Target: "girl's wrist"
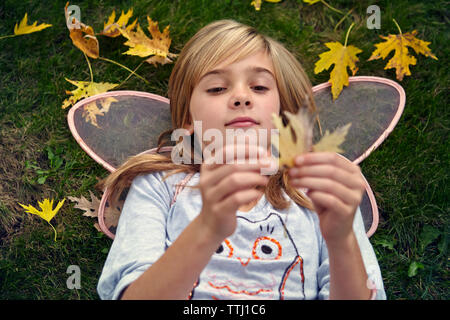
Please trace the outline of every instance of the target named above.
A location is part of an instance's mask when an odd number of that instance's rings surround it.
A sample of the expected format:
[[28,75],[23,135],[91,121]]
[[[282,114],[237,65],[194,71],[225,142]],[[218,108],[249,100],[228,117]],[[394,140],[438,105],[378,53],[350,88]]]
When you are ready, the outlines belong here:
[[221,236],[220,234],[214,231],[204,218],[204,216],[201,212],[192,222],[198,226],[199,235],[202,237],[202,242],[207,243],[214,245],[218,247],[226,237]]
[[353,231],[351,231],[351,232],[344,236],[336,238],[326,239],[325,238],[326,245],[327,243],[328,252],[334,252],[338,253],[351,251],[358,247],[356,237]]

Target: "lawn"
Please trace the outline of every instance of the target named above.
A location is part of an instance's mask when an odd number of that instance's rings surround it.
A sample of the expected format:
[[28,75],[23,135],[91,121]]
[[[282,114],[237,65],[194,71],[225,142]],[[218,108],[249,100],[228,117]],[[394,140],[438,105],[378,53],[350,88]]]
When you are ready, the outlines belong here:
[[[217,0],[155,1],[79,1],[71,3],[80,6],[81,21],[100,31],[114,8],[117,13],[133,8],[134,16],[143,27],[147,26],[146,15],[159,22],[160,30],[170,24],[171,52],[179,53],[186,42],[199,28],[216,19],[229,18],[248,24],[284,43],[302,63],[313,85],[328,81],[329,71],[314,75],[314,66],[319,54],[327,50],[323,43],[331,41],[344,41],[347,28],[355,22],[348,42],[363,50],[359,57],[357,74],[385,77],[396,81],[394,70],[384,70],[387,60],[367,61],[381,35],[398,34],[393,17],[405,32],[418,30],[417,38],[432,42],[429,46],[439,61],[414,53],[418,63],[410,68],[412,73],[401,81],[407,97],[404,113],[395,129],[388,139],[360,165],[375,194],[381,219],[377,232],[371,238],[381,268],[388,299],[449,299],[449,273],[448,262],[449,162],[449,76],[449,1],[326,1],[345,13],[353,11],[340,23],[342,15],[319,3],[310,6],[299,0],[285,0],[280,3],[263,2],[259,12],[248,1]],[[95,184],[108,173],[81,149],[72,136],[67,125],[67,109],[60,108],[68,90],[76,89],[64,79],[90,81],[90,72],[83,53],[72,44],[65,22],[64,11],[65,1],[21,1],[3,0],[0,5],[0,36],[12,34],[14,26],[28,12],[28,22],[49,23],[53,26],[39,32],[0,40],[0,299],[98,299],[96,285],[112,241],[94,228],[92,218],[84,217],[67,196],[89,196]],[[119,89],[146,91],[167,97],[167,85],[173,64],[155,67],[145,62],[138,71],[149,83],[132,76]],[[127,50],[123,36],[113,39],[99,36],[100,55],[134,69],[141,63],[142,58],[121,54]],[[55,243],[51,227],[43,219],[25,213],[18,203],[36,205],[45,198],[67,201],[52,222],[59,234]],[[116,65],[99,59],[91,59],[94,81],[120,83],[130,74]],[[381,8],[381,28],[371,30],[366,27],[366,7],[375,3]],[[65,273],[70,265],[79,265],[81,273],[81,289],[68,289],[66,282],[70,274]]]

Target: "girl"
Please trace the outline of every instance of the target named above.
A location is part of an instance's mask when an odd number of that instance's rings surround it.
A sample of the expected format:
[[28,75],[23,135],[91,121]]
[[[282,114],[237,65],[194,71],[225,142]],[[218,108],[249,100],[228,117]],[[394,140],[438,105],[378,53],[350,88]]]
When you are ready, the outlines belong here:
[[[113,190],[112,202],[120,195],[123,189],[131,184],[121,215],[115,237],[98,284],[98,292],[102,299],[347,299],[385,299],[385,294],[377,259],[365,233],[359,207],[364,190],[364,183],[358,166],[333,153],[311,153],[295,158],[295,168],[278,170],[276,174],[265,176],[260,173],[272,153],[267,148],[267,155],[255,163],[233,164],[219,164],[203,159],[203,164],[174,164],[169,156],[160,154],[135,156],[108,177],[102,186]],[[311,86],[299,62],[278,42],[257,32],[254,28],[229,20],[221,20],[205,26],[185,45],[175,65],[169,81],[170,110],[174,129],[160,135],[159,148],[165,144],[164,136],[178,127],[195,138],[213,128],[225,136],[226,129],[274,129],[270,114],[297,113],[300,108],[315,109]],[[172,204],[177,184],[191,175],[187,185]],[[235,145],[226,145],[215,152],[227,154]],[[194,132],[194,121],[201,121],[201,132]],[[256,147],[246,146],[246,157]]]

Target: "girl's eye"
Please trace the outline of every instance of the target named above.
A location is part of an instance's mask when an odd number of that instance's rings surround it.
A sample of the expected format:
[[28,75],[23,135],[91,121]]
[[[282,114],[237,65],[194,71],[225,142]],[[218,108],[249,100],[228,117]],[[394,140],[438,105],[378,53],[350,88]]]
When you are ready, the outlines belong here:
[[212,88],[207,90],[207,92],[212,93],[217,93],[221,92],[225,90],[226,89],[222,87],[218,87],[216,88]]
[[261,86],[254,86],[253,88],[258,91],[267,91],[268,89],[267,87]]

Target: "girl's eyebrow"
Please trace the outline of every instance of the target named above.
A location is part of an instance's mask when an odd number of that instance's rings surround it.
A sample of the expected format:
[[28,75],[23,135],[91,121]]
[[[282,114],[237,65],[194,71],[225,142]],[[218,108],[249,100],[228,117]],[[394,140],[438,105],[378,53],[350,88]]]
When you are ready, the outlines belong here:
[[[265,68],[256,66],[251,66],[244,69],[244,72],[251,73],[266,73],[270,75],[273,79],[275,79],[274,74],[273,76],[272,72]],[[208,76],[218,74],[216,75],[226,74],[230,73],[230,71],[226,69],[215,69],[208,72],[204,75],[202,77],[200,80]]]

